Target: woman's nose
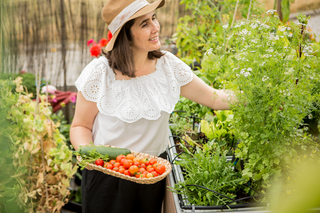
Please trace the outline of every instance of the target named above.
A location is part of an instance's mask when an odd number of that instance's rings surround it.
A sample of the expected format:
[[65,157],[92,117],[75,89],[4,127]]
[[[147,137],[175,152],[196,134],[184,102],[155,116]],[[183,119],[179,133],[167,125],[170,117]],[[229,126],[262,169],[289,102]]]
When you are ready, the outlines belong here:
[[152,33],[156,33],[159,32],[160,28],[160,26],[158,22],[159,21],[154,21],[156,22],[152,22]]

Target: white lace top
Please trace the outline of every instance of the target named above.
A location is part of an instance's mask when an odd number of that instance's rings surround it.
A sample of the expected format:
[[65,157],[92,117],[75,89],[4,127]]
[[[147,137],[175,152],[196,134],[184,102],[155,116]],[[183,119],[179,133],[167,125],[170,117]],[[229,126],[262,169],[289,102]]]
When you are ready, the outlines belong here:
[[94,122],[93,129],[93,139],[95,145],[109,145],[127,148],[131,150],[157,156],[162,153],[166,149],[168,137],[168,122],[170,113],[174,110],[175,105],[178,101],[180,96],[180,87],[191,82],[193,78],[193,74],[189,66],[171,53],[164,51],[165,55],[157,60],[156,69],[153,73],[128,80],[116,80],[114,72],[109,66],[107,58],[103,56],[93,60],[87,65],[75,83],[77,88],[87,100],[97,102],[97,106],[99,110]]

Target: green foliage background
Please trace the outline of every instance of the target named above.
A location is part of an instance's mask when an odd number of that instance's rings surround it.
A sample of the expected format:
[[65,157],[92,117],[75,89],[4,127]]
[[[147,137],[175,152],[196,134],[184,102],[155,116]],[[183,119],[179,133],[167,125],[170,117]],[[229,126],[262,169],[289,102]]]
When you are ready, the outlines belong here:
[[[193,1],[185,0],[186,7],[194,12],[191,16],[186,16],[180,19],[176,37],[179,54],[183,61],[188,62],[195,60],[201,63],[202,68],[197,73],[206,83],[217,89],[227,89],[233,91],[238,101],[230,106],[234,116],[231,122],[235,135],[240,141],[236,149],[236,157],[244,160],[244,168],[241,172],[243,178],[250,182],[252,187],[263,193],[270,187],[274,178],[282,178],[284,190],[288,187],[293,174],[288,169],[293,163],[298,163],[304,158],[314,159],[319,154],[319,145],[316,141],[318,135],[310,135],[306,121],[311,120],[319,120],[320,92],[319,88],[320,82],[319,72],[320,56],[320,44],[314,40],[315,35],[305,29],[309,18],[302,15],[298,16],[299,23],[282,23],[274,10],[269,10],[266,14],[262,14],[255,1],[252,8],[253,12],[249,19],[241,18],[232,25],[232,15],[234,11],[236,1],[219,1],[219,8],[215,3],[218,1]],[[192,112],[201,112],[201,108],[193,104],[194,108],[190,109],[178,103],[177,108]],[[247,12],[246,1],[240,1],[241,16],[246,17]],[[190,104],[182,99],[181,103]],[[287,4],[290,1],[283,1]],[[284,14],[286,19],[288,14]]]
[[[0,213],[8,213],[10,212],[15,213],[24,212],[24,209],[19,208],[16,202],[17,198],[16,194],[12,193],[11,188],[13,188],[15,183],[10,178],[14,173],[12,170],[13,167],[11,159],[10,143],[7,137],[4,136],[4,128],[10,124],[6,118],[11,104],[12,104],[17,100],[10,100],[10,102],[4,102],[1,100],[3,96],[1,93],[0,99],[0,162],[3,168],[4,168],[0,174],[0,181],[2,184],[0,184]],[[8,39],[9,32],[7,16],[7,12],[5,9],[9,0],[0,0],[0,64],[0,79],[7,78],[2,74],[10,71],[10,65],[7,60],[10,58],[10,54],[9,37]],[[2,183],[6,183],[6,187],[4,184]]]

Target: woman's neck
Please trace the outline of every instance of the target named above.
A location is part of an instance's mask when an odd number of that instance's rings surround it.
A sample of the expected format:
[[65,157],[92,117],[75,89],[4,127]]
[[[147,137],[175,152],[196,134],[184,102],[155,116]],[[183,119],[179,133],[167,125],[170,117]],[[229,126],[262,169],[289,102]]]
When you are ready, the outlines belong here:
[[135,75],[138,76],[147,75],[155,71],[156,67],[156,60],[150,60],[148,57],[148,52],[133,52],[133,57],[135,69]]
[[150,59],[148,57],[148,52],[133,52],[133,59],[135,66],[135,70],[139,71],[139,70],[143,69],[150,64]]

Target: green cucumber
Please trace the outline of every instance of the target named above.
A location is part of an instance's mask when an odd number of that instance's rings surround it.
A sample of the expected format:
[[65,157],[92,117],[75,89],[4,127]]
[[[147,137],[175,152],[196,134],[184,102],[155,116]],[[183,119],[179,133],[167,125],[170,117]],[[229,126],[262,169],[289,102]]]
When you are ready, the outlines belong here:
[[132,152],[128,149],[124,148],[104,147],[106,146],[81,146],[79,150],[79,153],[82,155],[88,155],[90,151],[94,150],[94,149],[99,153],[103,155],[108,155],[109,158],[115,160],[118,155],[126,155],[131,153]]

